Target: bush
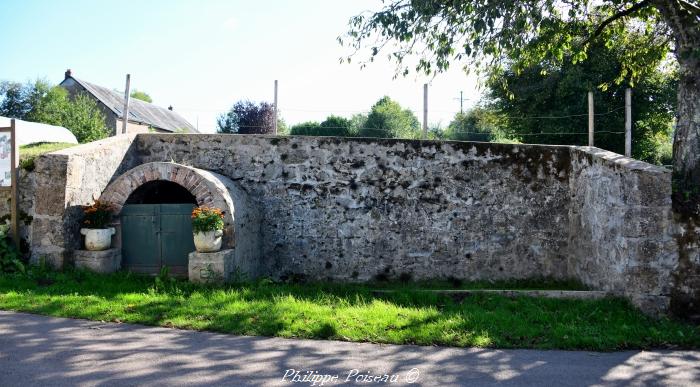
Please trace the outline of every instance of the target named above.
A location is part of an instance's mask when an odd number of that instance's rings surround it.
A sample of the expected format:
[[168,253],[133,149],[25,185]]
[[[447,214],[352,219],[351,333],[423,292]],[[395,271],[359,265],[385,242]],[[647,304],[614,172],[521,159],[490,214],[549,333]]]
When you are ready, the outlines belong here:
[[21,256],[15,247],[8,235],[9,225],[5,224],[0,226],[0,273],[25,273],[25,267],[21,260]]

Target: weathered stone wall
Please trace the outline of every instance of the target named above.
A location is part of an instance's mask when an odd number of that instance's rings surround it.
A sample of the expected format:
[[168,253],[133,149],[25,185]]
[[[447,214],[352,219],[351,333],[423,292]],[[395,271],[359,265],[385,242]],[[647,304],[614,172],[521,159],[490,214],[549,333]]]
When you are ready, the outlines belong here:
[[570,275],[595,289],[608,290],[623,294],[647,311],[668,309],[673,282],[673,274],[678,265],[678,248],[675,237],[676,229],[671,208],[671,172],[665,169],[624,157],[618,154],[591,147],[572,148],[572,163],[570,183],[572,201],[570,211],[571,232],[569,245]]
[[82,215],[81,205],[85,205],[98,198],[109,182],[138,163],[138,159],[132,145],[134,135],[123,135],[58,151],[38,157],[35,161],[35,178],[34,218],[32,224],[32,238],[31,261],[36,262],[42,259],[59,268],[71,259],[73,250],[80,248],[79,220]]
[[[246,215],[248,224],[254,224],[261,243],[238,246],[261,254],[258,273],[276,278],[304,277],[314,280],[365,281],[375,279],[511,279],[535,277],[576,278],[593,288],[621,293],[648,312],[666,311],[670,299],[683,286],[683,294],[693,294],[696,276],[685,275],[684,266],[700,267],[697,256],[687,258],[688,265],[679,264],[679,225],[672,220],[670,171],[594,148],[580,147],[373,139],[356,139],[185,134],[140,134],[135,137],[122,136],[41,157],[37,160],[33,231],[33,257],[49,256],[59,264],[79,245],[77,208],[102,194],[108,183],[132,167],[153,162],[175,163],[222,175],[232,196],[245,197],[246,207],[257,209]],[[690,252],[697,241],[685,245]]]
[[260,136],[211,135],[149,135],[138,135],[138,151],[142,162],[171,161],[213,171],[229,177],[258,202],[262,219],[261,229],[265,272],[274,277],[304,276],[316,279],[367,280],[378,278],[426,279],[431,278],[498,279],[543,276],[562,278],[567,277],[567,261],[570,149],[566,147],[520,146],[479,143],[452,143],[387,140],[322,138],[279,138]]

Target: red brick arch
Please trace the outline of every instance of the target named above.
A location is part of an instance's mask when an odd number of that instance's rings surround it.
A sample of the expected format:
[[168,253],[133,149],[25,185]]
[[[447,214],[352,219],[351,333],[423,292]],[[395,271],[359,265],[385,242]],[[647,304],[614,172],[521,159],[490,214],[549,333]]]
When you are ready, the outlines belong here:
[[224,247],[231,248],[234,244],[234,203],[226,186],[228,178],[211,172],[171,162],[153,162],[138,166],[128,171],[109,184],[102,194],[100,200],[114,205],[116,215],[118,215],[129,197],[135,190],[147,182],[156,181],[168,181],[178,184],[188,190],[196,199],[198,205],[217,207],[223,211],[225,216],[224,220],[225,224],[223,243]]

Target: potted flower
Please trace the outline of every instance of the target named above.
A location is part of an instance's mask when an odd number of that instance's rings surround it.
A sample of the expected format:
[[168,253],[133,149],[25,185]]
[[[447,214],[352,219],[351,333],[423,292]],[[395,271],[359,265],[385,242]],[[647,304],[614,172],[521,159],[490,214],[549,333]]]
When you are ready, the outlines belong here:
[[87,206],[83,206],[83,210],[84,214],[82,222],[83,227],[80,231],[85,237],[85,249],[92,251],[108,250],[111,246],[111,238],[115,233],[115,229],[109,226],[112,218],[112,207],[107,203],[97,200],[91,205]]
[[195,248],[199,252],[215,252],[221,249],[224,224],[223,220],[224,216],[220,209],[206,206],[201,206],[194,209],[191,216]]

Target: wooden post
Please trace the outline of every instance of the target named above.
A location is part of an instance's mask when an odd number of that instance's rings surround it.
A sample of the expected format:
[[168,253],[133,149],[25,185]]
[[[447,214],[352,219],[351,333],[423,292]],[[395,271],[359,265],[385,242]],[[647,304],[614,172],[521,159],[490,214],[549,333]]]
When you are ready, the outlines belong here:
[[626,88],[625,93],[625,157],[631,157],[632,145],[632,131],[631,100],[631,88]]
[[127,127],[129,114],[130,86],[130,74],[126,75],[125,98],[122,121],[122,134],[127,134]]
[[428,83],[424,84],[423,113],[423,139],[427,139],[428,123],[428,84],[426,84]]
[[277,135],[278,133],[278,80],[275,80],[274,83],[274,134]]
[[589,90],[588,95],[588,146],[594,146],[594,105],[593,92]]
[[18,142],[16,136],[16,126],[15,119],[11,119],[11,128],[10,132],[11,140],[11,229],[13,240],[18,252],[20,249],[19,220],[19,158],[19,151]]

